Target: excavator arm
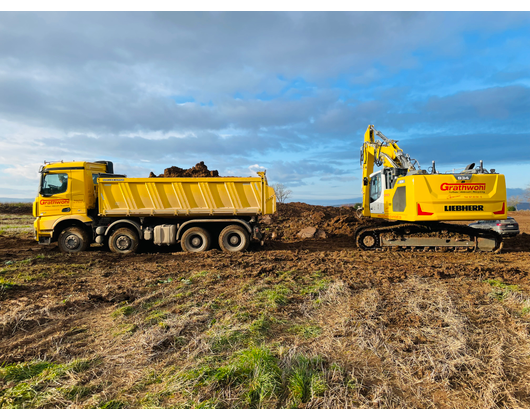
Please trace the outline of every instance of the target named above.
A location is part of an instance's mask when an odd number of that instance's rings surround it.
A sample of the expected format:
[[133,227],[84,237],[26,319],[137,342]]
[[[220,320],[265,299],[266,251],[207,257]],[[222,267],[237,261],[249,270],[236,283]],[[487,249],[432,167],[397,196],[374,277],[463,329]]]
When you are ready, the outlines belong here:
[[[369,200],[370,176],[374,171],[374,166],[380,166],[393,168],[406,169],[408,173],[420,169],[419,163],[404,152],[397,144],[398,141],[389,139],[382,133],[375,129],[373,125],[369,125],[364,136],[364,142],[361,151],[361,161],[363,169],[363,216],[370,216]],[[381,140],[375,138],[376,134]]]

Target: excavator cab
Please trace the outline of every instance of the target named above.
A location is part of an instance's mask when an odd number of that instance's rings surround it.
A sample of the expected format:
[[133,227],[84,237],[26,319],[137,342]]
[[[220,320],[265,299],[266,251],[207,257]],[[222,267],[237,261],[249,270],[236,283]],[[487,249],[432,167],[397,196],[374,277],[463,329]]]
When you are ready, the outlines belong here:
[[372,173],[369,178],[369,197],[370,213],[375,214],[385,214],[385,200],[387,203],[386,207],[388,211],[388,203],[390,191],[392,190],[398,181],[398,177],[403,177],[407,175],[407,170],[399,168],[383,168],[382,170]]

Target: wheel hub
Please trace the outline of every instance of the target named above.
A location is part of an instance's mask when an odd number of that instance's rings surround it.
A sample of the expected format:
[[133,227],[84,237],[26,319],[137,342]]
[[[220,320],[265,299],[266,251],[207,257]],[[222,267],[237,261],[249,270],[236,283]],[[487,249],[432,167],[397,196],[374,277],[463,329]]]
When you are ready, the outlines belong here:
[[73,234],[71,234],[67,236],[65,240],[65,246],[69,249],[73,250],[79,247],[80,243],[80,240],[78,236]]
[[192,237],[190,242],[193,247],[198,248],[202,245],[202,238],[198,236],[193,236],[195,237]]
[[124,235],[120,235],[116,240],[116,247],[121,250],[125,250],[129,248],[131,245],[131,241],[129,237]]
[[235,246],[237,246],[241,241],[239,236],[234,234],[229,237],[229,241],[230,245]]

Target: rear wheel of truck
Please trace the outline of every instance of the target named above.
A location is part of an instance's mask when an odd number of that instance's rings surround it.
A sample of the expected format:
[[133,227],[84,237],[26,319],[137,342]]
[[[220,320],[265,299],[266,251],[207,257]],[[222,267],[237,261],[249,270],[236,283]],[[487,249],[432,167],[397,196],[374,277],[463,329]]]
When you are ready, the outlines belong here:
[[133,230],[127,227],[123,227],[118,229],[111,234],[108,243],[110,250],[115,253],[123,254],[127,254],[136,252],[139,244],[139,239],[137,233]]
[[88,234],[85,230],[79,227],[72,226],[65,229],[61,232],[58,238],[58,245],[61,252],[66,253],[76,253],[85,251],[89,246],[90,242]]
[[210,235],[205,229],[198,227],[194,227],[187,230],[183,235],[181,241],[181,246],[183,251],[190,252],[200,252],[208,250],[210,247],[211,242]]
[[248,248],[250,240],[248,233],[244,228],[238,225],[229,225],[220,232],[219,239],[219,245],[222,250],[228,252],[240,252],[245,250]]

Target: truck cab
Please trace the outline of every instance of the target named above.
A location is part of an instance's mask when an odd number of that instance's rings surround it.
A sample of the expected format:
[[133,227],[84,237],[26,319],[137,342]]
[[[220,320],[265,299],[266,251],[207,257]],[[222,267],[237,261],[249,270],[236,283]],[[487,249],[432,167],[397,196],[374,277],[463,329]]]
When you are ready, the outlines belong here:
[[65,229],[69,228],[71,234],[65,233],[69,239],[63,238],[63,243],[59,245],[75,251],[80,244],[91,240],[93,220],[97,214],[96,205],[97,198],[95,184],[98,177],[103,174],[112,173],[113,167],[112,162],[105,161],[93,162],[66,162],[45,163],[39,171],[41,175],[38,194],[33,204],[33,214],[36,219],[34,225],[36,240],[41,244],[49,244],[58,240]]

